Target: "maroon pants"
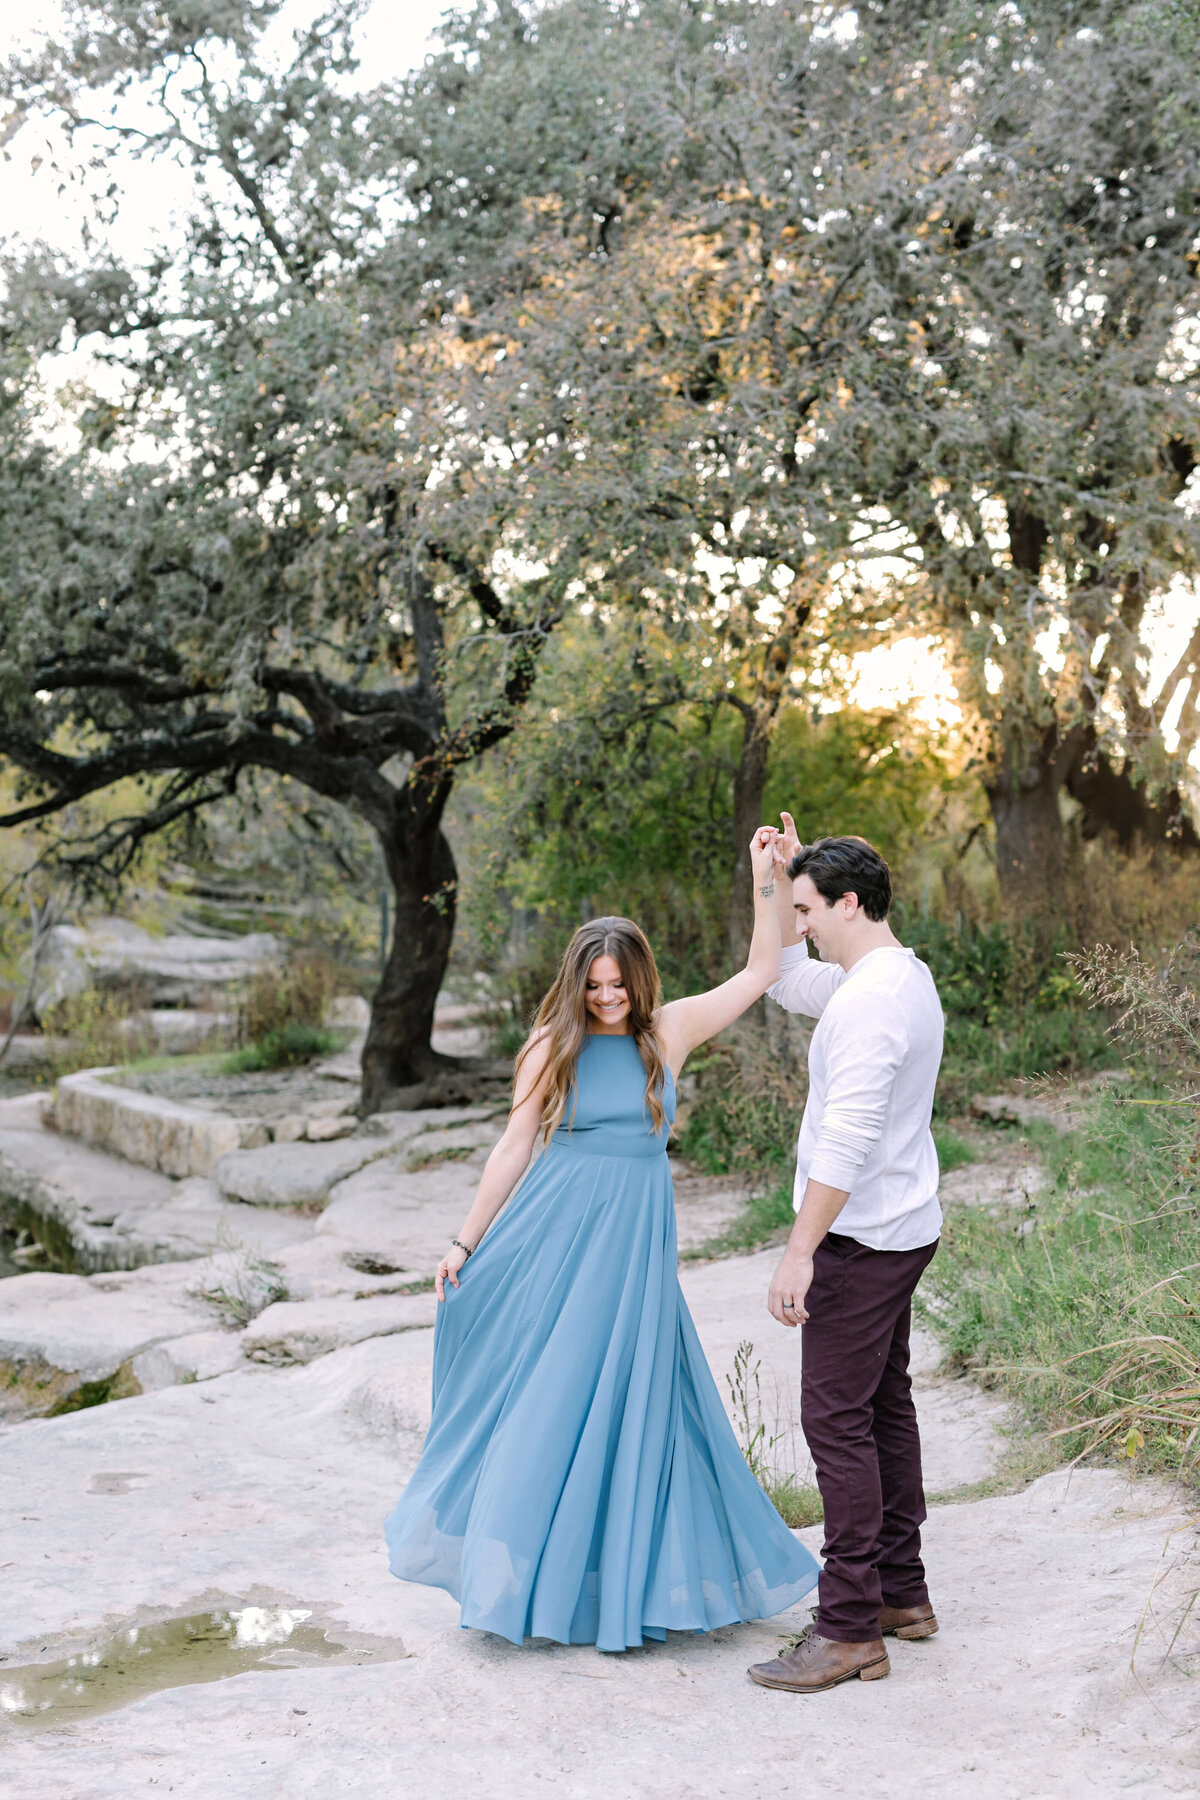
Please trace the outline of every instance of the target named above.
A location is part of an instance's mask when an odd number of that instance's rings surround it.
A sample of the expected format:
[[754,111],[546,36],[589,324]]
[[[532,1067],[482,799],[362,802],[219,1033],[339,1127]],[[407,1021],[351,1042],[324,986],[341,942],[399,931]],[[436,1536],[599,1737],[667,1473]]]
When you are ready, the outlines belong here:
[[920,1548],[920,1526],[926,1517],[919,1436],[908,1368],[912,1294],[936,1250],[937,1242],[911,1251],[876,1251],[849,1237],[829,1233],[814,1253],[814,1279],[805,1303],[810,1317],[802,1328],[801,1420],[824,1506],[825,1537],[816,1630],[830,1640],[857,1642],[877,1637],[880,1605],[910,1607],[928,1600]]

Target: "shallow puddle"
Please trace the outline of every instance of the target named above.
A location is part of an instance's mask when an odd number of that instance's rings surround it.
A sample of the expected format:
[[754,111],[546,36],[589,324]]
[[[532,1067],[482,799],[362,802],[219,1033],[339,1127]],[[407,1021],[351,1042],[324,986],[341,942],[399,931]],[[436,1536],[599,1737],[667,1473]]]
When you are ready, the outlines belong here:
[[131,1625],[57,1660],[0,1666],[0,1727],[42,1729],[113,1711],[153,1693],[192,1684],[213,1682],[252,1670],[294,1668],[325,1662],[342,1664],[399,1660],[408,1655],[398,1640],[377,1639],[315,1623],[312,1609],[278,1605],[222,1608],[144,1625]]

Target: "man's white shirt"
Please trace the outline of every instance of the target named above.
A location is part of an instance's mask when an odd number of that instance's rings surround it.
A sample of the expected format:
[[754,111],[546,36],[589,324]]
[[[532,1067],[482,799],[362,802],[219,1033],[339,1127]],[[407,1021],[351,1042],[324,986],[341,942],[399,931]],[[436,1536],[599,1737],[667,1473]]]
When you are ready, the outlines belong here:
[[783,949],[780,979],[767,991],[785,1010],[818,1018],[809,1049],[810,1088],[798,1140],[794,1206],[798,1210],[810,1177],[850,1194],[832,1229],[877,1250],[901,1251],[925,1246],[938,1238],[943,1220],[938,1198],[939,1165],[930,1127],[936,1081],[942,1055],[944,1020],[932,974],[909,948],[884,946],[867,953],[848,971],[810,958],[805,943]]

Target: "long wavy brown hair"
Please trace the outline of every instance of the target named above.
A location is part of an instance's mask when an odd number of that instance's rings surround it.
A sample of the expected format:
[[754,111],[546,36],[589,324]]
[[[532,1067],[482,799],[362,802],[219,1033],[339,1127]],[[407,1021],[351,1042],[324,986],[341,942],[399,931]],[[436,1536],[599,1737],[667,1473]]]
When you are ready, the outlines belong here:
[[534,1044],[549,1033],[548,1083],[542,1113],[542,1136],[547,1141],[562,1120],[574,1080],[577,1062],[589,1028],[585,999],[588,970],[598,957],[610,955],[618,962],[630,1007],[628,1026],[647,1071],[645,1103],[656,1131],[663,1131],[665,1120],[662,1100],[666,1068],[656,1030],[656,1018],[661,999],[660,981],[653,953],[643,931],[632,921],[622,917],[608,916],[591,920],[576,930],[563,956],[556,978],[539,1006],[530,1037],[517,1058],[516,1074]]

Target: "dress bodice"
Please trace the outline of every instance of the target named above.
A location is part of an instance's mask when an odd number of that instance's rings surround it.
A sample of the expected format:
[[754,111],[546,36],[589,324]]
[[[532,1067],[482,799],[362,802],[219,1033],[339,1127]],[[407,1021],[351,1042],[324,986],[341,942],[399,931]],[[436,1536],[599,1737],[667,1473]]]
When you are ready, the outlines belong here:
[[669,1127],[674,1118],[676,1103],[674,1080],[669,1068],[666,1072],[662,1100],[667,1128],[656,1133],[645,1103],[646,1070],[634,1038],[624,1035],[588,1033],[578,1059],[573,1087],[568,1095],[563,1121],[551,1137],[554,1144],[591,1155],[646,1157],[664,1154]]

